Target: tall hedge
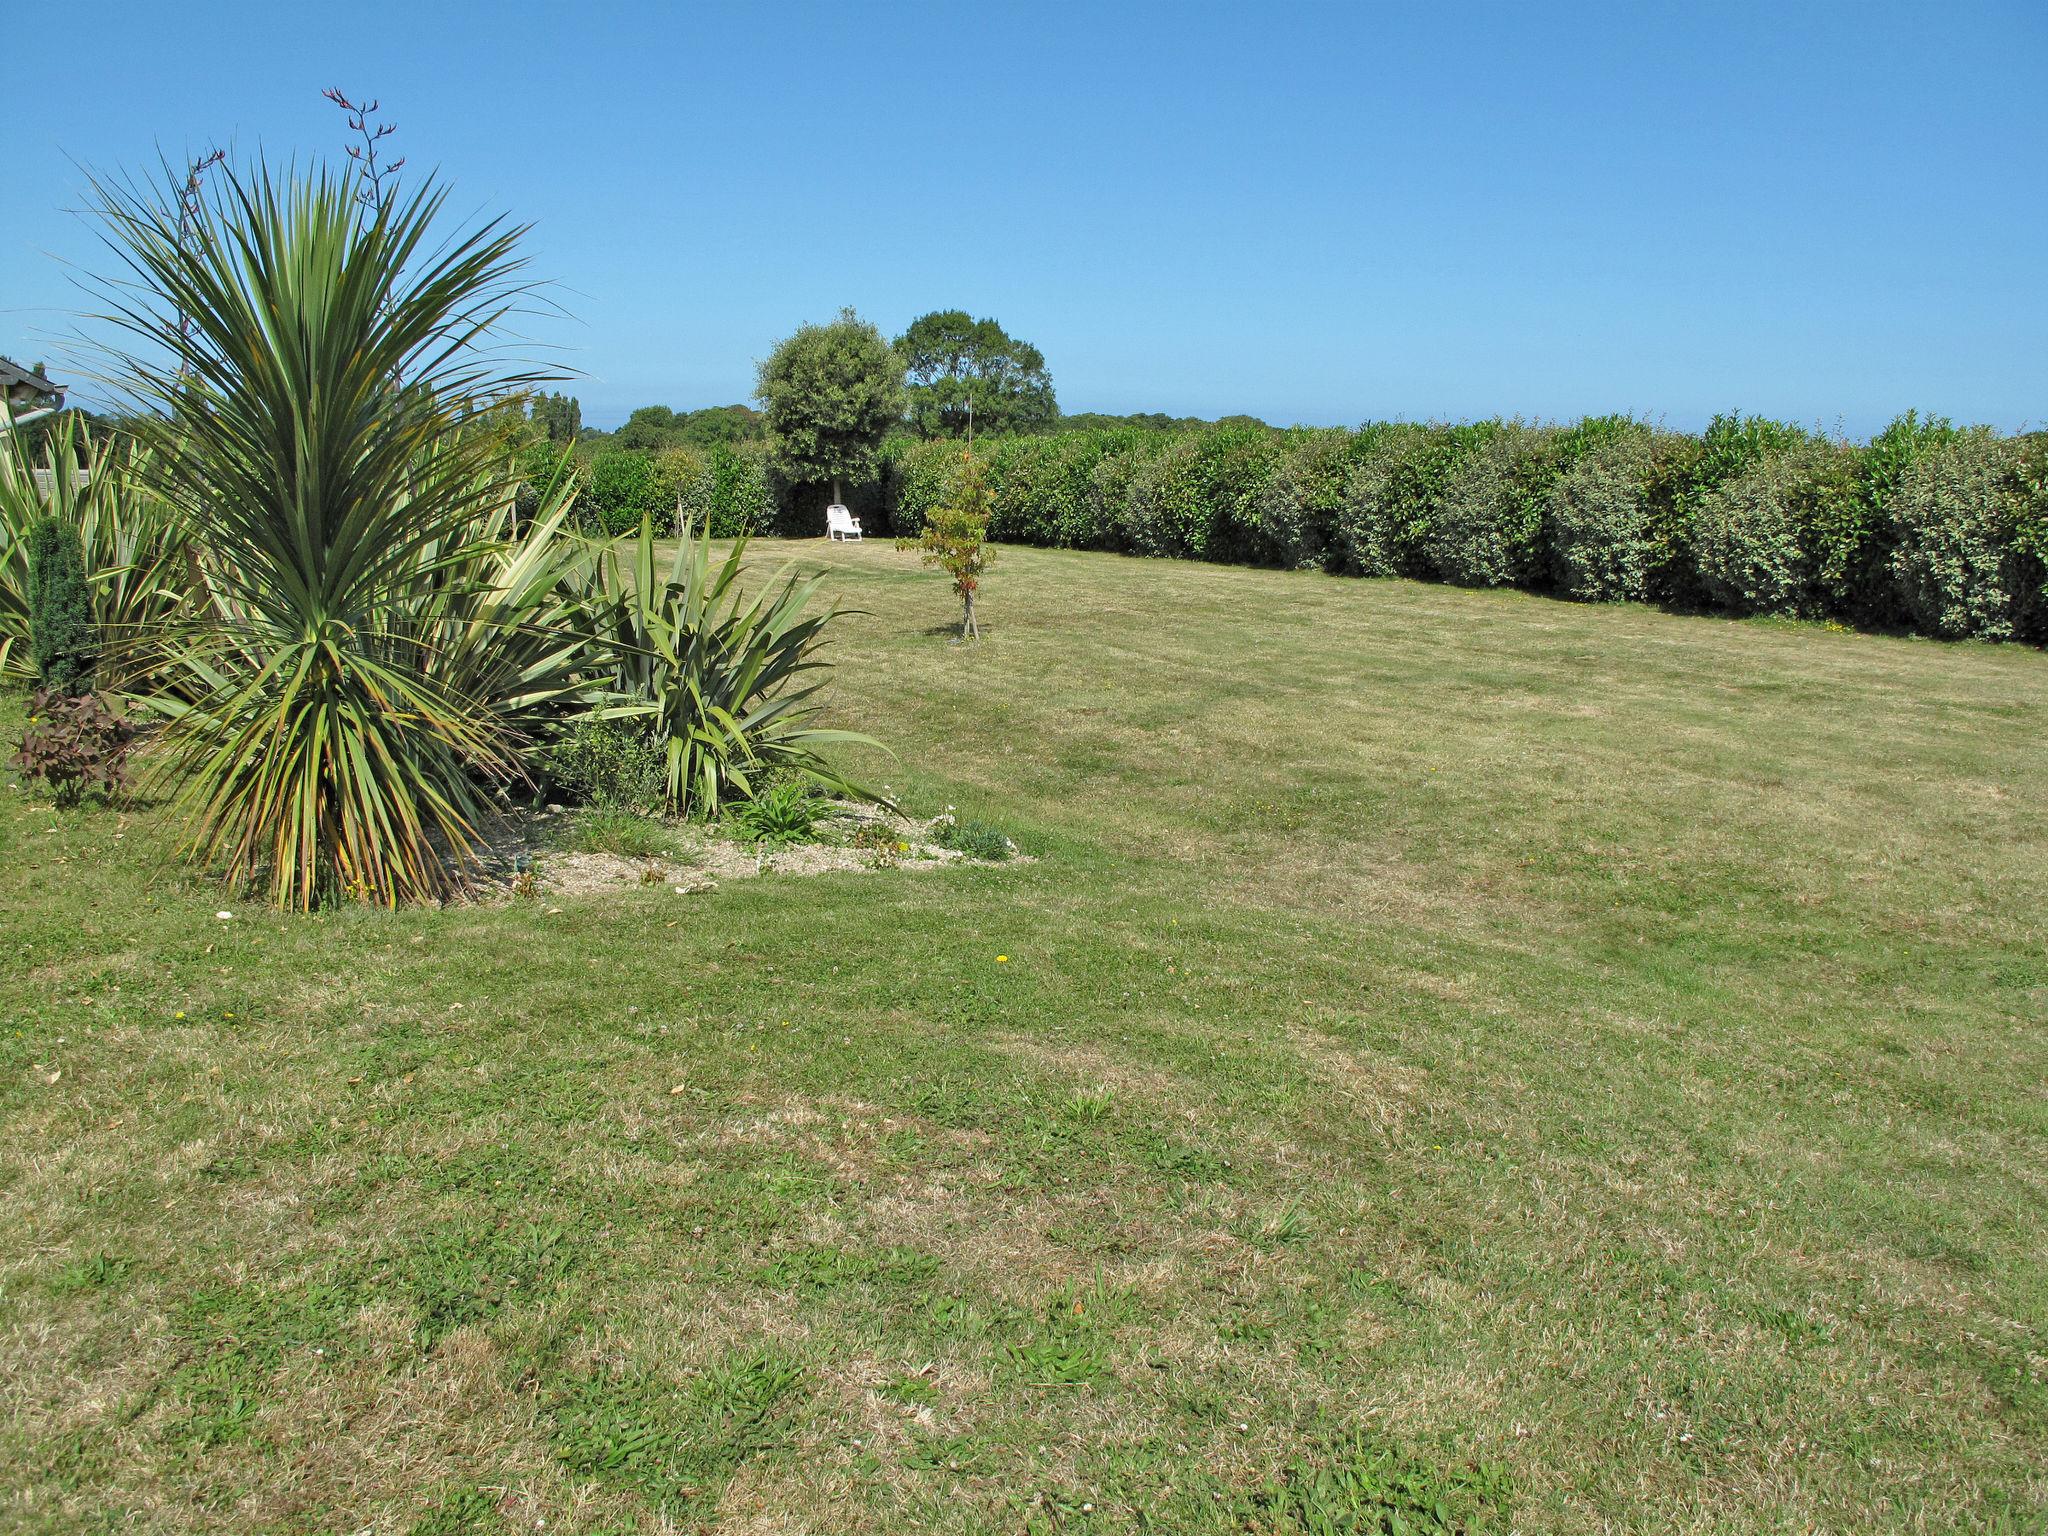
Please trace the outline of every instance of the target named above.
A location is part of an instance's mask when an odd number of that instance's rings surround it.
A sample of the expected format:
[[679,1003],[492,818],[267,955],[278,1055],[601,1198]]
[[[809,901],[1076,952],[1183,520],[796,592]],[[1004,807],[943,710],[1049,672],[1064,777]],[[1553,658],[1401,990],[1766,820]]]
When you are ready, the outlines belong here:
[[[1908,413],[1862,447],[1767,418],[1728,413],[1696,435],[1662,431],[1621,415],[1550,426],[1498,420],[1459,424],[1369,423],[1358,429],[1270,429],[1245,421],[1163,428],[1117,425],[976,442],[993,500],[997,541],[1536,590],[1584,601],[1643,600],[1733,614],[1792,614],[1955,637],[2048,639],[2048,435],[2009,439]],[[782,483],[756,443],[656,455],[600,451],[587,473],[583,507],[594,524],[707,515],[720,537],[745,532],[818,535],[815,488]],[[947,497],[962,462],[960,441],[897,438],[884,444],[873,481],[846,491],[869,534],[914,534]]]

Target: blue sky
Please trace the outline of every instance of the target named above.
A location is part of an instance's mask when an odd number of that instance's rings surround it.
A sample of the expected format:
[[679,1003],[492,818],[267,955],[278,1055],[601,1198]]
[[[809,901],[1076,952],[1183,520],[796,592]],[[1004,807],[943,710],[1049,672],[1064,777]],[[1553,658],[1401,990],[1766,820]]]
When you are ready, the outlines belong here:
[[381,97],[411,174],[436,167],[457,185],[457,204],[534,222],[528,252],[574,320],[544,325],[593,423],[611,425],[636,403],[699,406],[748,398],[756,360],[794,326],[851,304],[891,334],[933,307],[988,313],[1044,349],[1065,409],[1258,415],[1279,423],[1629,410],[1684,428],[1738,406],[1866,435],[1907,405],[2013,429],[2048,417],[2048,4],[1340,5],[492,5],[416,3],[36,6],[9,24],[0,88],[12,126],[0,170],[0,352],[41,357],[79,303],[62,263],[98,264],[77,164],[124,169],[214,143],[280,157],[338,147],[344,127],[321,87]]

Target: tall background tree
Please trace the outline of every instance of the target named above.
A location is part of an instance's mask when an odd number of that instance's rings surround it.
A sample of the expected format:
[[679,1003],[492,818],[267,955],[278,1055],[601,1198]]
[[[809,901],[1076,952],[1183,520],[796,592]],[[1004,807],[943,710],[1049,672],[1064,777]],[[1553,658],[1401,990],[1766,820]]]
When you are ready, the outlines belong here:
[[559,392],[533,394],[530,403],[531,421],[549,443],[566,444],[575,442],[581,432],[582,422],[580,403],[576,398]]
[[791,482],[810,485],[830,484],[833,502],[842,502],[845,483],[863,484],[876,478],[879,444],[904,413],[903,364],[876,328],[848,308],[831,324],[802,326],[760,365],[757,394],[764,407],[775,466]]
[[974,319],[962,310],[933,312],[917,319],[893,345],[906,368],[909,421],[922,437],[961,436],[967,432],[970,410],[976,428],[995,434],[1048,430],[1058,419],[1057,402],[1043,356],[1035,346],[1009,336],[993,318]]

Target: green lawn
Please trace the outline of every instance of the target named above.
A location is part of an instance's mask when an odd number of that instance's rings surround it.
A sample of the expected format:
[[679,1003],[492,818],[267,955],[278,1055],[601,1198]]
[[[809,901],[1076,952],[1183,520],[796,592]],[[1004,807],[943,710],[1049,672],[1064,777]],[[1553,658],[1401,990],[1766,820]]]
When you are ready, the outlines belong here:
[[716,891],[288,920],[237,904],[180,870],[159,815],[50,808],[0,790],[0,1052],[0,1528],[39,1531],[1082,1531],[1382,1530],[1687,1531],[2041,1530],[2048,1493],[2048,656],[1401,584],[1008,549],[986,587],[979,648],[947,644],[948,591],[906,553],[808,542],[781,551],[832,567],[845,623],[831,713],[897,748],[866,766],[924,815],[950,804],[1008,830],[1032,864],[733,881]]

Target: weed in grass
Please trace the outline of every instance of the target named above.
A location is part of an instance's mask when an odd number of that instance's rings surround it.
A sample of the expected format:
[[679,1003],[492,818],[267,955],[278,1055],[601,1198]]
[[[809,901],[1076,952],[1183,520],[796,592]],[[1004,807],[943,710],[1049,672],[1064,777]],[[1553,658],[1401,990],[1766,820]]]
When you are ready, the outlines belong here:
[[1240,1235],[1253,1244],[1266,1249],[1297,1245],[1306,1242],[1313,1234],[1313,1224],[1307,1213],[1297,1205],[1289,1204],[1242,1231]]
[[988,823],[976,820],[961,821],[946,815],[934,826],[934,839],[939,845],[961,853],[970,858],[987,862],[1000,862],[1008,859],[1015,851],[1015,845],[1000,829]]
[[197,1292],[173,1311],[173,1330],[185,1345],[185,1359],[165,1379],[166,1394],[186,1409],[170,1430],[170,1439],[202,1450],[238,1441],[249,1436],[273,1373],[289,1355],[315,1360],[333,1359],[343,1348],[355,1301],[344,1288],[315,1283],[292,1293],[275,1293],[255,1287],[210,1287]]
[[1483,1462],[1444,1469],[1354,1433],[1332,1439],[1296,1458],[1248,1500],[1247,1513],[1257,1529],[1280,1536],[1454,1536],[1475,1536],[1508,1529],[1512,1503],[1511,1482],[1503,1469]]
[[991,1447],[970,1436],[927,1436],[913,1439],[903,1450],[899,1464],[909,1471],[980,1476],[992,1475],[998,1468]]
[[571,1473],[634,1489],[663,1513],[712,1507],[733,1470],[752,1457],[778,1449],[784,1441],[788,1399],[803,1378],[794,1363],[773,1356],[755,1355],[728,1359],[682,1386],[643,1375],[600,1374],[571,1383],[557,1391],[549,1414],[554,1454]]
[[877,1389],[881,1396],[909,1408],[922,1408],[934,1405],[939,1399],[938,1389],[926,1376],[905,1374],[894,1378]]
[[929,1283],[941,1269],[934,1257],[900,1245],[869,1254],[834,1248],[808,1248],[779,1256],[760,1269],[756,1277],[761,1283],[780,1290],[830,1291],[854,1285],[910,1289]]
[[1005,1342],[999,1377],[1012,1385],[1035,1388],[1050,1388],[1088,1385],[1104,1372],[1107,1367],[1100,1344],[1091,1332],[1065,1331]]
[[1131,1312],[1128,1296],[1105,1285],[1099,1276],[1091,1288],[1069,1283],[1050,1298],[1037,1319],[1018,1329],[1020,1336],[1004,1340],[997,1378],[1015,1386],[1048,1388],[1089,1385],[1108,1371],[1106,1332]]
[[1204,1148],[1195,1146],[1152,1127],[1137,1127],[1130,1135],[1131,1150],[1139,1163],[1150,1170],[1172,1178],[1195,1183],[1212,1183],[1224,1179],[1228,1165],[1225,1160]]
[[1116,1098],[1113,1089],[1101,1088],[1094,1090],[1080,1090],[1073,1095],[1066,1108],[1067,1117],[1082,1128],[1096,1126],[1109,1117]]
[[118,1287],[126,1278],[133,1267],[133,1261],[102,1252],[87,1258],[77,1260],[58,1271],[51,1282],[58,1291],[106,1290]]
[[465,1487],[448,1490],[435,1508],[410,1526],[410,1536],[490,1536],[505,1529],[501,1515],[499,1497],[480,1488]]
[[382,1271],[379,1288],[402,1299],[415,1313],[415,1338],[422,1348],[430,1348],[453,1329],[492,1317],[508,1304],[540,1299],[569,1273],[575,1250],[561,1227],[532,1224],[497,1226],[473,1221],[435,1226],[389,1261]]

